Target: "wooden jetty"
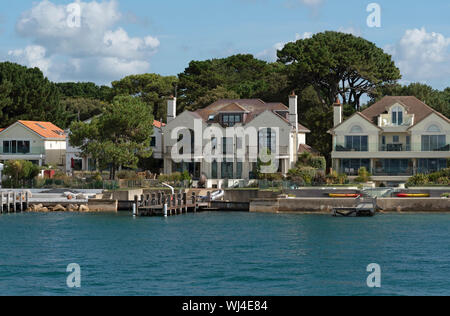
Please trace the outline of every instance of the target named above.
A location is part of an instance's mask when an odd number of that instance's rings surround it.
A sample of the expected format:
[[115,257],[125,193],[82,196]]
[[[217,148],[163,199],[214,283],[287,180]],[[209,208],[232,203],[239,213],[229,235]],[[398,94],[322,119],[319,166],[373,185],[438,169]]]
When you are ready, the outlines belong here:
[[0,214],[25,212],[28,208],[29,204],[29,193],[25,191],[26,192],[6,191],[8,192],[1,191],[0,194],[1,194],[0,201],[1,201],[0,206]]
[[361,197],[356,198],[356,207],[349,207],[333,208],[333,216],[338,217],[338,216],[349,217],[370,217],[375,216],[377,209],[377,198],[359,196]]
[[211,195],[209,191],[207,197],[202,197],[198,196],[194,193],[188,197],[187,193],[168,194],[161,192],[148,194],[147,195],[135,196],[133,206],[133,215],[140,216],[172,216],[190,212],[195,212],[206,209],[210,207]]

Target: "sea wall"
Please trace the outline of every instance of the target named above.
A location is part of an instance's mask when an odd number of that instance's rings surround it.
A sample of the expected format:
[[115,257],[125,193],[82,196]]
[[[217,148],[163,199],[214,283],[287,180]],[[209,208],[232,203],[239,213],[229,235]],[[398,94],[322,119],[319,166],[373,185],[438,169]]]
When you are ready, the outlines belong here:
[[450,212],[450,199],[438,198],[382,198],[377,201],[378,206],[385,212]]
[[[331,213],[333,208],[348,207],[355,207],[355,200],[346,198],[289,198],[276,198],[274,199],[256,199],[250,201],[250,212],[271,213]],[[438,198],[382,198],[377,200],[377,204],[380,209],[385,212],[450,212],[450,199]]]
[[249,203],[251,199],[252,200],[257,199],[265,199],[276,198],[281,192],[264,191],[254,190],[225,190],[224,199],[225,201],[236,202],[240,202]]
[[95,212],[117,212],[118,210],[118,201],[116,200],[112,200],[104,199],[106,200],[100,199],[90,199],[88,202],[88,207],[90,211]]
[[284,198],[278,198],[276,199],[265,199],[251,200],[250,205],[250,212],[277,213],[290,213],[294,212],[301,213],[330,213],[334,207],[352,207],[355,203],[353,199],[335,198]]

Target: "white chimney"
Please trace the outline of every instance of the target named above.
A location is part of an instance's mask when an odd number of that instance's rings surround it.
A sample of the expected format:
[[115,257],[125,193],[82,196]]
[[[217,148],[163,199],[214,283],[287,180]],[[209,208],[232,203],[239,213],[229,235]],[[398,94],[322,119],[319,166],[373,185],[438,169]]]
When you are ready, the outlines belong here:
[[333,104],[334,114],[334,127],[342,123],[343,107],[341,103],[339,98],[337,98],[337,99],[334,105]]
[[168,100],[167,105],[167,123],[169,123],[175,119],[177,114],[177,100],[175,97],[171,96]]
[[289,121],[294,128],[297,129],[298,129],[298,97],[293,91],[292,93],[289,97]]

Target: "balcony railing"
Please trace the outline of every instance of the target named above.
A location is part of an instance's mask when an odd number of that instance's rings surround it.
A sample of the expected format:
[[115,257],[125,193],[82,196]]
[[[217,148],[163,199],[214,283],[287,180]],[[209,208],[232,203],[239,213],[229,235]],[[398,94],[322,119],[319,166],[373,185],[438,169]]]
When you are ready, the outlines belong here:
[[11,152],[12,150],[5,149],[4,147],[0,147],[0,155],[6,156],[4,155],[13,156],[23,156],[21,155],[28,156],[32,156],[45,155],[45,149],[43,148],[33,148],[29,151],[28,152],[24,151],[20,152],[16,150],[15,152]]
[[[374,143],[374,146],[369,145],[368,147],[356,148],[352,148],[342,144],[337,144],[334,148],[334,152],[368,152],[370,148],[377,148],[381,152],[409,152],[413,151],[424,152],[450,152],[450,144],[440,147],[434,149],[426,150],[423,148],[422,144],[417,144],[414,146],[409,144],[396,143],[392,144],[383,144],[379,145]],[[413,149],[415,148],[420,148],[417,150]]]
[[407,144],[396,143],[392,144],[388,144],[380,145],[380,147],[379,151],[388,152],[407,152],[411,151],[411,145]]

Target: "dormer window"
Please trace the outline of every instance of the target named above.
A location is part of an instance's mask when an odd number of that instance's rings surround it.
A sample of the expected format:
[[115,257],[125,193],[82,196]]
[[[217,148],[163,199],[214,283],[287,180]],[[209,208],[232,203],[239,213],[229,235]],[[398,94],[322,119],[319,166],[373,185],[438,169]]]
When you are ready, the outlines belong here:
[[404,118],[403,112],[403,108],[399,106],[395,106],[392,110],[392,124],[395,125],[399,125],[397,126],[403,125],[403,116]]
[[242,123],[242,115],[240,114],[222,114],[222,123],[224,126],[231,127],[238,123]]

